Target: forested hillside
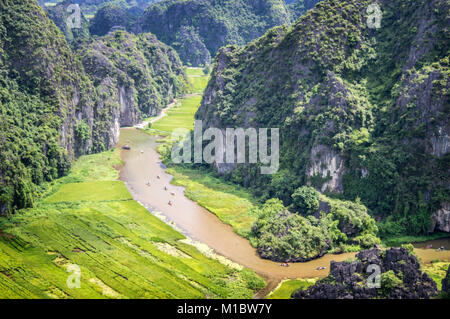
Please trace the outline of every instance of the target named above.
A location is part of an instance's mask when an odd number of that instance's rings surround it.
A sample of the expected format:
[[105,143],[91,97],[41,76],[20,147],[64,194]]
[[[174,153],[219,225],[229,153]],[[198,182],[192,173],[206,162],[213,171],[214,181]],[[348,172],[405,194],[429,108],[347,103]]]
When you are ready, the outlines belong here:
[[196,66],[204,64],[208,64],[219,48],[228,44],[235,44],[242,45],[264,34],[266,30],[277,25],[288,24],[319,1],[309,1],[305,5],[299,0],[290,6],[282,0],[245,1],[241,0],[191,0],[187,1],[169,0],[154,4],[147,8],[141,18],[136,31],[152,32],[162,41],[174,47],[180,55],[182,61]]
[[449,231],[449,120],[449,0],[418,1],[408,0],[380,1],[382,15],[381,28],[369,28],[367,9],[372,1],[326,1],[318,4],[293,25],[273,28],[263,36],[244,47],[230,46],[219,49],[211,79],[196,117],[213,126],[226,127],[280,127],[280,171],[272,176],[262,176],[254,165],[239,165],[229,172],[227,167],[219,167],[219,171],[232,180],[253,189],[262,199],[279,198],[287,205],[292,204],[294,191],[300,186],[308,184],[331,196],[351,200],[359,199],[379,221],[379,226],[382,236],[426,233],[433,230]]
[[[120,29],[135,33],[150,32],[154,34],[163,42],[175,48],[183,62],[195,66],[209,64],[220,47],[229,44],[243,45],[256,38],[263,35],[269,28],[279,25],[292,23],[300,16],[313,7],[320,0],[297,0],[293,1],[277,0],[248,1],[238,0],[196,0],[130,1],[88,1],[66,0],[55,5],[44,5],[50,17],[65,34],[70,43],[75,38],[85,38],[88,27],[91,34],[101,36],[105,35],[112,30]],[[79,4],[82,12],[82,27],[78,29],[68,29],[65,22],[71,11],[67,12],[67,7],[72,4]],[[88,22],[85,17],[90,17]]]
[[70,45],[75,41],[80,41],[88,39],[90,35],[89,32],[89,23],[86,18],[82,11],[80,9],[80,25],[75,28],[69,28],[68,23],[69,19],[72,24],[78,22],[74,19],[70,20],[71,14],[72,16],[75,11],[68,7],[74,2],[70,0],[67,0],[54,6],[45,7],[49,17],[63,33]]
[[[136,37],[119,32],[86,45],[81,57],[72,52],[63,35],[35,0],[5,0],[0,3],[0,108],[0,213],[4,214],[15,209],[32,205],[37,192],[36,185],[63,175],[68,171],[72,159],[83,154],[102,151],[112,147],[118,140],[120,124],[132,125],[138,123],[141,115],[157,114],[164,105],[184,90],[185,81],[183,68],[176,53],[150,35],[143,34]],[[125,44],[130,47],[125,53]],[[102,51],[95,51],[100,47]]]

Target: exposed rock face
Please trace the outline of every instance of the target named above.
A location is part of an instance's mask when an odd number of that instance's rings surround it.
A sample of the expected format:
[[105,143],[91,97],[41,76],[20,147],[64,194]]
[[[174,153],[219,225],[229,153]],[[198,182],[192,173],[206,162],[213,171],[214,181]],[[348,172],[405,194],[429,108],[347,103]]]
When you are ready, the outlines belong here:
[[432,216],[432,228],[431,226],[432,231],[435,231],[450,232],[450,203],[447,202],[443,203],[442,208],[435,212]]
[[175,97],[184,92],[186,81],[182,65],[175,51],[158,41],[154,35],[144,34],[135,37],[122,32],[117,32],[90,44],[84,44],[82,60],[72,51],[62,33],[48,17],[44,10],[33,0],[6,0],[0,2],[0,134],[0,214],[32,205],[36,193],[35,185],[63,176],[69,170],[71,160],[87,153],[103,151],[111,147],[118,141],[120,125],[131,125],[138,122],[141,114],[156,114]]
[[[73,41],[78,40],[88,39],[90,35],[88,27],[89,23],[85,17],[80,8],[80,24],[76,25],[75,20],[70,18],[75,12],[74,10],[70,10],[69,6],[77,2],[71,0],[67,0],[54,6],[43,6],[48,13],[49,17],[57,26],[61,30],[65,36],[67,41],[70,43]],[[74,28],[69,28],[68,21],[70,21],[74,24]]]
[[320,189],[323,192],[327,191],[338,193],[343,193],[342,178],[345,171],[344,160],[338,152],[324,145],[317,145],[312,148],[311,153],[311,163],[307,171],[307,176],[312,177],[317,176],[323,179],[324,181]]
[[[377,249],[367,250],[359,253],[356,257],[357,260],[352,262],[331,262],[329,276],[319,281],[314,285],[305,290],[301,290],[293,293],[293,297],[299,299],[366,299],[377,298],[400,299],[429,299],[437,294],[437,288],[436,284],[427,274],[422,272],[417,258],[409,253],[405,248],[392,248],[385,251]],[[379,267],[381,272],[380,281],[380,288],[373,287],[369,287],[368,282],[375,283],[369,277],[374,271],[368,266],[375,267]]]
[[[101,97],[99,103],[100,117],[107,121],[113,135],[105,140],[115,143],[118,139],[118,126],[133,126],[139,122],[142,115],[151,116],[159,114],[161,110],[175,98],[184,92],[186,80],[182,65],[175,51],[160,42],[152,34],[142,34],[135,36],[123,31],[115,31],[86,45],[80,49],[83,64],[87,72],[91,77]],[[114,145],[107,143],[107,147]]]
[[66,173],[70,166],[70,159],[89,152],[99,144],[93,133],[96,95],[81,65],[71,51],[61,32],[47,16],[46,12],[33,0],[9,0],[0,2],[0,80],[1,84],[0,101],[0,213],[10,212],[17,208],[25,207],[32,204],[35,192],[34,185],[51,180]]

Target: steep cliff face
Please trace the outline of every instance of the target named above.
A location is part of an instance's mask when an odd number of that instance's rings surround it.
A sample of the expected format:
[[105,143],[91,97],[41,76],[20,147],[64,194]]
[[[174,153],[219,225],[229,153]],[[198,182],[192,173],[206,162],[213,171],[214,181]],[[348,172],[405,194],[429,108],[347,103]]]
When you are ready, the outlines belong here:
[[137,124],[142,116],[150,116],[159,114],[161,109],[171,102],[174,98],[184,93],[186,82],[184,70],[179,58],[175,51],[157,40],[155,36],[151,34],[132,35],[124,31],[116,31],[96,40],[82,47],[79,53],[87,73],[92,77],[94,84],[100,92],[102,100],[107,99],[113,107],[108,113],[113,113],[112,124],[118,119],[120,126],[131,126]]
[[75,2],[71,0],[66,0],[54,6],[44,7],[47,12],[49,17],[57,26],[63,33],[69,43],[83,40],[88,39],[90,35],[88,27],[89,23],[80,8],[79,14],[81,15],[77,16],[78,12],[73,5]]
[[[35,1],[27,0],[11,1],[7,0],[0,3],[0,44],[1,52],[0,59],[1,79],[2,83],[0,96],[1,114],[1,142],[0,204],[2,213],[11,210],[14,206],[21,207],[31,204],[34,193],[34,184],[55,178],[67,171],[70,158],[85,153],[94,147],[96,142],[91,136],[93,124],[94,102],[95,97],[90,94],[91,86],[83,71],[81,63],[74,57],[63,36]],[[81,136],[81,126],[84,130]]]
[[450,232],[450,203],[445,201],[442,205],[442,207],[432,214],[432,225],[430,230],[433,231],[435,230],[445,232]]
[[[260,176],[253,166],[237,165],[232,178],[247,185],[251,183],[257,192],[264,197],[279,196],[289,203],[290,194],[282,194],[277,190],[280,178],[285,180],[287,191],[303,184],[309,184],[322,191],[338,193],[349,199],[359,198],[375,213],[392,218],[400,226],[394,231],[414,233],[426,232],[430,226],[432,213],[440,209],[441,204],[449,199],[448,123],[449,103],[448,11],[449,3],[443,0],[425,1],[380,1],[380,28],[374,27],[368,9],[372,1],[322,1],[290,27],[276,27],[243,48],[229,46],[221,49],[216,58],[212,76],[200,108],[196,117],[205,121],[204,126],[231,127],[279,127],[281,132],[280,172],[272,176]],[[393,231],[387,224],[381,231]]]
[[[118,139],[120,125],[132,125],[138,122],[141,115],[157,114],[163,106],[184,91],[185,77],[181,62],[175,52],[157,41],[153,35],[145,34],[135,37],[121,31],[97,40],[90,44],[85,44],[82,59],[71,51],[63,35],[35,0],[5,0],[0,3],[0,191],[0,215],[32,204],[37,192],[36,185],[54,179],[67,173],[72,159],[83,154],[105,150],[115,145]],[[90,73],[86,75],[83,62]]]
[[[288,5],[282,0],[254,0],[250,1],[234,0],[191,0],[187,1],[169,0],[151,5],[143,14],[137,26],[136,31],[152,32],[162,41],[174,47],[179,53],[182,60],[195,66],[210,63],[210,57],[215,55],[219,48],[227,44],[237,44],[242,45],[264,34],[266,30],[274,26],[291,23],[294,10],[297,17],[306,11],[303,5],[295,6]],[[206,47],[208,53],[204,52]]]

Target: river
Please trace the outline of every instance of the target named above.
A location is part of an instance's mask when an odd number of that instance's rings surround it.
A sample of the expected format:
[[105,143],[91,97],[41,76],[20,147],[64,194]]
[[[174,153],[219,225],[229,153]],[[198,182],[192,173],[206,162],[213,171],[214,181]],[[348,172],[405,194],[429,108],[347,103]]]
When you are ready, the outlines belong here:
[[[124,163],[121,169],[120,178],[125,182],[134,199],[140,202],[151,210],[159,211],[171,221],[175,223],[187,236],[206,244],[216,252],[239,264],[252,269],[266,279],[268,284],[265,290],[259,293],[260,298],[276,287],[282,279],[311,278],[322,277],[328,275],[330,260],[341,261],[354,257],[355,253],[347,253],[335,255],[329,254],[312,261],[301,263],[290,264],[290,267],[281,267],[279,263],[263,259],[259,257],[255,248],[251,246],[248,240],[236,234],[230,226],[224,223],[213,214],[184,196],[184,188],[171,185],[172,176],[167,174],[156,150],[157,138],[134,128],[123,128],[121,132],[120,141],[117,147],[127,144],[131,149],[122,151],[122,159]],[[434,259],[450,260],[450,249],[443,252],[437,252],[433,249],[425,249],[417,247],[416,252],[423,262],[427,263]],[[327,269],[319,271],[315,269],[322,265]],[[450,239],[446,247],[450,248]],[[168,205],[170,200],[173,205]],[[150,181],[150,186],[146,185]]]

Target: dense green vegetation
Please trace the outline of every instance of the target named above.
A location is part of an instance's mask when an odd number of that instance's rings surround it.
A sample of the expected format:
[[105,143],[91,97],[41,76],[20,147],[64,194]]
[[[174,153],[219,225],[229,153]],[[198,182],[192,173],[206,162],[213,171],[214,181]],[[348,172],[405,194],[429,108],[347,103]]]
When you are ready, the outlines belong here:
[[225,178],[252,189],[256,196],[265,200],[272,198],[281,199],[286,206],[291,207],[295,190],[304,185],[309,185],[333,197],[354,201],[358,199],[381,221],[378,226],[383,237],[425,234],[431,230],[431,215],[450,199],[448,186],[449,158],[448,148],[449,80],[448,1],[379,1],[382,12],[382,28],[368,29],[366,9],[372,1],[324,1],[298,19],[292,27],[285,26],[273,28],[263,36],[244,47],[228,46],[221,49],[216,57],[211,79],[196,118],[204,120],[204,128],[210,123],[224,127],[280,127],[280,170],[272,176],[261,175],[257,165],[240,165],[230,174],[225,174]]
[[130,29],[132,24],[136,21],[141,13],[140,10],[130,10],[129,8],[113,3],[108,3],[100,7],[91,21],[89,29],[93,35],[98,35],[102,36],[107,34],[113,27],[120,27],[124,29]]
[[[20,211],[8,218],[0,218],[0,298],[212,298],[251,298],[255,290],[264,287],[264,282],[250,270],[229,267],[203,255],[197,248],[184,242],[185,237],[148,212],[145,208],[133,200],[122,182],[116,181],[118,173],[112,166],[120,163],[119,150],[112,150],[104,153],[82,157],[75,164],[68,176],[43,186],[44,198],[37,203],[35,208]],[[81,285],[79,289],[69,288],[66,283],[69,275],[68,270],[73,263],[81,268]]]
[[104,101],[110,100],[121,111],[121,125],[130,126],[138,123],[142,115],[146,116],[159,114],[160,110],[168,104],[176,97],[184,93],[187,85],[184,70],[178,56],[174,50],[158,41],[154,35],[146,33],[135,36],[124,31],[116,31],[82,46],[78,52],[81,58],[86,71],[91,77]]
[[[52,20],[63,33],[67,41],[71,44],[75,45],[80,42],[86,40],[90,37],[89,27],[89,23],[82,11],[79,12],[81,13],[80,20],[80,27],[74,28],[70,28],[67,22],[69,18],[74,12],[74,11],[69,10],[69,6],[74,2],[70,0],[66,0],[53,6],[44,7],[46,10],[50,19]],[[76,20],[70,21],[75,24]]]
[[[98,141],[92,140],[89,143],[80,139],[73,133],[78,119],[85,120],[90,129],[93,120],[86,117],[92,112],[92,97],[88,97],[89,82],[83,72],[81,64],[73,56],[62,34],[46,16],[42,9],[33,1],[28,0],[14,1],[7,0],[0,3],[0,171],[0,215],[15,209],[31,205],[35,197],[35,185],[58,177],[66,173],[70,165],[70,157],[96,145]],[[78,97],[72,100],[73,95]]]
[[428,274],[436,283],[439,291],[442,289],[442,281],[445,277],[447,271],[450,266],[450,262],[447,262],[436,261],[424,266],[423,267],[424,272]]
[[256,237],[258,252],[263,258],[279,261],[302,262],[317,258],[328,252],[339,252],[356,251],[366,248],[370,248],[381,242],[377,237],[377,228],[374,221],[367,213],[367,209],[359,203],[347,202],[328,198],[322,194],[320,201],[328,207],[324,210],[315,210],[315,215],[308,215],[307,211],[302,211],[302,214],[289,212],[279,199],[270,199],[259,209],[253,213],[259,218],[252,228],[252,236]]
[[[72,160],[83,154],[105,151],[117,143],[120,125],[133,125],[139,122],[141,114],[157,114],[163,106],[185,92],[186,84],[184,70],[178,56],[174,50],[159,42],[152,34],[142,34],[135,36],[119,31],[91,42],[87,38],[73,46],[81,49],[73,53],[63,35],[34,0],[7,1],[0,3],[0,215],[12,212],[19,208],[32,206],[37,194],[36,186],[62,176],[68,172]],[[64,25],[65,12],[61,4],[52,14]]]
[[247,1],[241,0],[215,0],[211,1],[193,0],[168,0],[156,3],[148,7],[140,19],[139,26],[141,30],[154,33],[162,41],[174,47],[180,55],[183,62],[196,66],[208,64],[220,47],[229,44],[235,44],[242,45],[264,34],[266,30],[274,26],[291,23],[295,18],[319,1],[312,1],[305,7],[302,0],[297,0],[296,4],[288,5],[282,0]]

